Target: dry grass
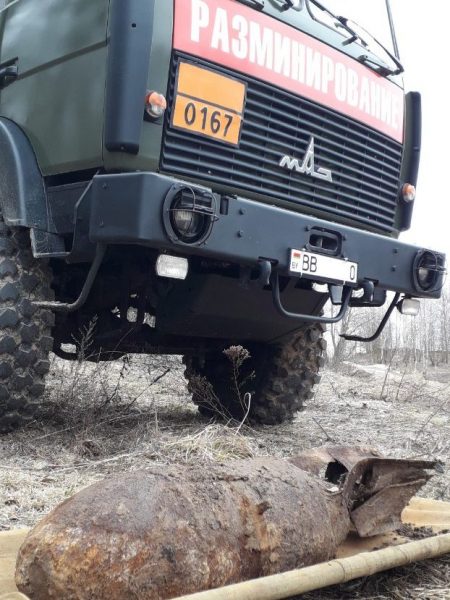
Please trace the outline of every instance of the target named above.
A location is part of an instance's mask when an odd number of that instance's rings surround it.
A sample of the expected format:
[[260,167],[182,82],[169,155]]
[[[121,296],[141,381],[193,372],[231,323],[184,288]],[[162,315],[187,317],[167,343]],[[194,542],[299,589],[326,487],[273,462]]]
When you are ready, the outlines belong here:
[[[382,367],[345,365],[341,373],[326,372],[318,392],[305,411],[292,424],[276,427],[249,428],[245,426],[223,425],[203,420],[189,400],[180,362],[177,358],[134,358],[110,364],[68,363],[54,360],[49,389],[40,418],[25,430],[0,438],[0,529],[33,525],[54,506],[83,487],[112,474],[173,462],[206,464],[213,461],[269,455],[292,456],[303,449],[328,443],[360,444],[378,446],[384,453],[396,456],[436,457],[444,461],[443,472],[427,485],[426,495],[438,499],[450,500],[450,473],[447,462],[450,448],[450,389],[445,377],[433,377],[433,370],[426,374],[393,370],[387,374]],[[304,596],[308,600],[332,600],[358,598],[369,600],[450,599],[450,558],[417,565]]]

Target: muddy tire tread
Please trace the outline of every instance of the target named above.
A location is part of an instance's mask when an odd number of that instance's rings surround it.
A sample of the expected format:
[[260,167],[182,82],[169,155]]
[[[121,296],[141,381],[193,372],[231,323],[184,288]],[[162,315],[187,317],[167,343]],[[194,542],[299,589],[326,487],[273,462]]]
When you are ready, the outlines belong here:
[[[244,380],[253,369],[255,377],[244,385],[241,391],[241,395],[247,392],[252,393],[252,401],[248,420],[253,423],[273,425],[291,421],[313,395],[314,386],[320,381],[319,370],[323,366],[326,349],[326,342],[323,337],[325,329],[323,325],[317,323],[305,326],[276,344],[254,344],[249,347],[251,358],[245,362],[241,370],[241,374]],[[228,359],[221,353],[215,353],[201,361],[195,357],[184,357],[184,363],[186,367],[185,374],[193,401],[204,416],[230,415],[234,419],[240,420],[245,416],[244,409],[233,391],[230,379],[231,369]],[[214,388],[215,395],[220,402],[220,406],[213,406],[206,404],[196,391],[195,379],[199,376],[206,378]]]
[[44,379],[50,368],[49,354],[53,346],[51,331],[54,324],[54,317],[51,311],[35,308],[33,301],[54,299],[51,287],[51,274],[48,264],[43,260],[36,260],[32,255],[29,230],[8,227],[0,217],[0,433],[6,433],[33,420],[39,407],[39,399],[44,391]]

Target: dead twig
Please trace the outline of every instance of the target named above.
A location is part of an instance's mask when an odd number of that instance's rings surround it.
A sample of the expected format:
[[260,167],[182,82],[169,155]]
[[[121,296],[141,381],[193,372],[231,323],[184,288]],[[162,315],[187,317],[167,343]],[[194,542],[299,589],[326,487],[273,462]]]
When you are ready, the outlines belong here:
[[322,425],[313,417],[312,416],[312,421],[318,426],[325,435],[326,437],[326,441],[328,441],[334,443],[335,443],[335,441],[328,433]]
[[234,435],[238,435],[248,418],[250,412],[252,397],[250,393],[246,393],[244,396],[244,402],[246,402],[247,406],[246,414],[244,416],[241,422],[237,428]]
[[47,472],[49,469],[53,472],[61,472],[79,469],[87,467],[95,467],[107,463],[113,462],[124,459],[142,456],[148,453],[148,449],[144,451],[122,454],[95,461],[84,462],[82,463],[77,463],[73,465],[64,466],[52,464],[48,464],[42,467],[31,468],[29,467],[16,468],[9,465],[0,465],[1,470],[15,471],[40,472]]
[[422,426],[419,429],[416,434],[416,436],[415,441],[416,441],[434,417],[442,410],[447,407],[447,406],[450,402],[450,398],[446,398],[426,420]]
[[172,369],[169,366],[164,372],[153,379],[150,385],[154,385],[165,377],[170,373]]

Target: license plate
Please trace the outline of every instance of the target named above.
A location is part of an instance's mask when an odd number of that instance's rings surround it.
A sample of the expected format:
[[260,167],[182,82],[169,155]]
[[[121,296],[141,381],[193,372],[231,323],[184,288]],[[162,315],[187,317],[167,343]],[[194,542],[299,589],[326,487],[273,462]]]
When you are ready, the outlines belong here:
[[291,250],[290,271],[299,274],[308,278],[328,281],[332,282],[357,284],[358,268],[357,263],[322,255],[296,250]]
[[198,135],[214,139],[235,146],[239,146],[246,92],[246,84],[236,79],[222,75],[214,71],[185,62],[180,62],[178,70],[175,97],[175,104],[172,116],[172,127],[185,130]]

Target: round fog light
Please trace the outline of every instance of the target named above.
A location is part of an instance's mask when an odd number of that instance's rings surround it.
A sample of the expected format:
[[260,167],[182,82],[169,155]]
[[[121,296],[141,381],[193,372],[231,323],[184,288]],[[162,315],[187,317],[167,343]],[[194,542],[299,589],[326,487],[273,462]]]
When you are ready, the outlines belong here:
[[184,237],[196,236],[201,226],[201,217],[192,210],[192,208],[180,208],[174,207],[172,216],[174,224],[174,229]]
[[435,252],[424,250],[418,253],[415,259],[413,269],[413,276],[416,289],[423,291],[434,291],[438,287],[443,269],[442,260]]
[[208,218],[205,214],[197,210],[195,202],[195,194],[183,193],[176,197],[171,209],[171,216],[172,226],[179,239],[185,243],[195,243],[203,236]]
[[174,242],[191,245],[204,243],[209,236],[211,232],[214,221],[217,220],[217,202],[213,194],[203,190],[180,185],[174,185],[167,195],[164,204],[164,222],[169,238]]

